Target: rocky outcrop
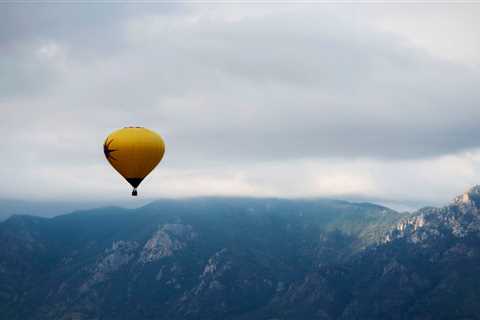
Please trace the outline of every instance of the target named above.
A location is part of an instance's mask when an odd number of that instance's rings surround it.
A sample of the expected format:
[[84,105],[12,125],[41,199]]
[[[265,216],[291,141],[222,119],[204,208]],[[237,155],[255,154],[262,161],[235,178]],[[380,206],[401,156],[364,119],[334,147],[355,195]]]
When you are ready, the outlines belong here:
[[179,224],[166,224],[160,226],[150,239],[146,242],[140,255],[139,261],[142,263],[147,263],[156,261],[162,258],[170,256],[174,254],[174,252],[178,251],[186,247],[187,243],[195,238],[196,234],[193,230],[192,226]]
[[451,204],[442,208],[424,208],[401,220],[384,236],[383,243],[384,243],[400,238],[404,238],[408,241],[425,245],[432,241],[441,237],[446,237],[451,235],[462,239],[470,234],[478,234],[480,231],[480,186],[475,186],[466,192],[454,198]]
[[79,289],[81,293],[88,291],[93,286],[99,283],[106,281],[111,273],[118,271],[122,267],[130,262],[134,258],[136,249],[139,247],[138,243],[134,241],[121,241],[114,241],[111,248],[105,250],[104,255],[100,257],[94,265],[88,268],[88,272],[90,275],[88,279]]

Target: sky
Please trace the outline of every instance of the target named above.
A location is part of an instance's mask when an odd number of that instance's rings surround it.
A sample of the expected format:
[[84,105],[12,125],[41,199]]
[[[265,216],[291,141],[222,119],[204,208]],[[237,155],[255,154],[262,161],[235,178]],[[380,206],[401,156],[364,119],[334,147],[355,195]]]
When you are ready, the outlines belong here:
[[0,198],[63,200],[122,199],[130,195],[130,186],[107,164],[102,151],[103,141],[110,132],[126,126],[144,126],[161,134],[166,144],[166,154],[160,165],[144,181],[139,190],[143,198],[203,196],[324,197],[379,202],[407,208],[444,204],[473,185],[480,183],[480,2],[305,2],[298,4],[286,2],[209,2],[96,2],[0,3],[0,178]]

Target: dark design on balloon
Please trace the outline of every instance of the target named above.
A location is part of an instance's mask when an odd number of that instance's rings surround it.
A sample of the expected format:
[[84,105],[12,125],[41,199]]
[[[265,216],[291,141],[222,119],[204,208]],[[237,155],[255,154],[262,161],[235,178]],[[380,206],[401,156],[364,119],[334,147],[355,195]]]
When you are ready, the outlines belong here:
[[104,153],[107,159],[110,160],[118,160],[110,153],[112,153],[118,150],[116,149],[110,149],[110,146],[113,141],[113,139],[109,141],[105,141],[103,148]]

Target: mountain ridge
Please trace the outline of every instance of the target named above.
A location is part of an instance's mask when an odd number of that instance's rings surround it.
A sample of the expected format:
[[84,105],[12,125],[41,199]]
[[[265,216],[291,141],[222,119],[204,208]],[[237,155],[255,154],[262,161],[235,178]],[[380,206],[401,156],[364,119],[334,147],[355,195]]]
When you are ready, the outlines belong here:
[[106,208],[74,213],[47,219],[39,219],[22,216],[13,217],[0,224],[0,313],[9,319],[213,319],[443,319],[457,317],[476,319],[480,311],[474,301],[480,297],[480,280],[473,276],[480,271],[480,213],[477,200],[480,189],[477,185],[442,208],[424,208],[412,213],[400,213],[381,206],[343,201],[230,198],[208,198],[154,202],[137,209]]

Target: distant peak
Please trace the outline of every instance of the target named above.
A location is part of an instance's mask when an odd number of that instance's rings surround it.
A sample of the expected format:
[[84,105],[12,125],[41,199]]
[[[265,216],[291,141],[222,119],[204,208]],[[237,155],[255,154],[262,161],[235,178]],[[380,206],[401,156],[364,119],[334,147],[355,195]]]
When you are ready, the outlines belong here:
[[480,200],[480,185],[476,185],[466,191],[462,194],[454,198],[454,203],[459,204],[470,204],[475,200]]
[[470,194],[470,195],[474,194],[476,195],[480,195],[480,185],[476,185],[469,189],[466,193]]

